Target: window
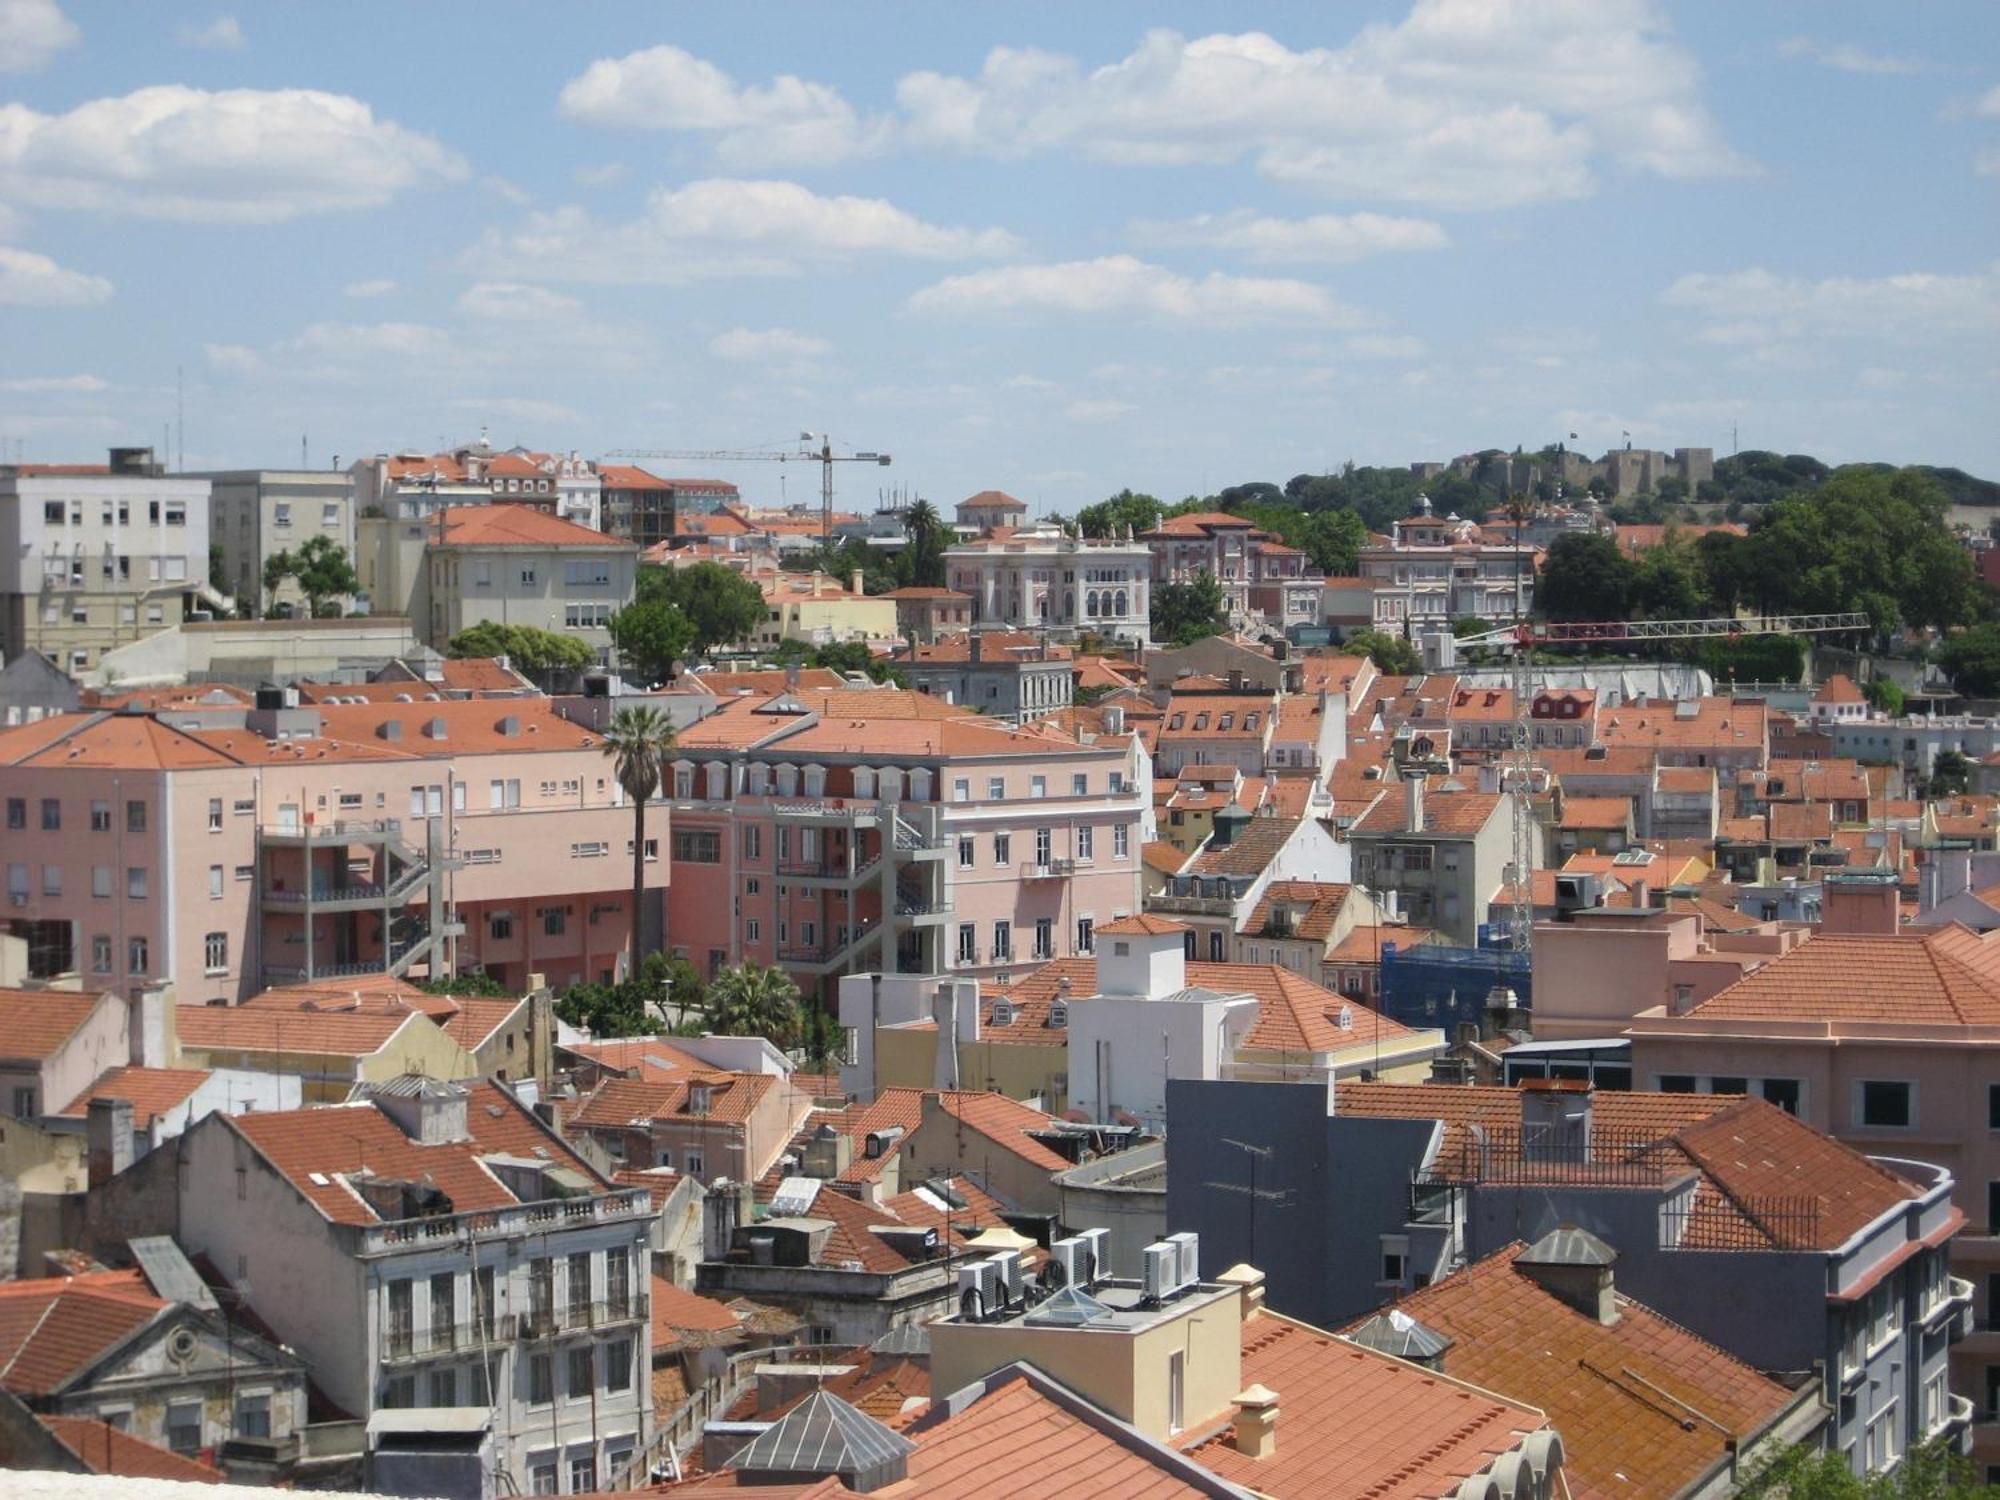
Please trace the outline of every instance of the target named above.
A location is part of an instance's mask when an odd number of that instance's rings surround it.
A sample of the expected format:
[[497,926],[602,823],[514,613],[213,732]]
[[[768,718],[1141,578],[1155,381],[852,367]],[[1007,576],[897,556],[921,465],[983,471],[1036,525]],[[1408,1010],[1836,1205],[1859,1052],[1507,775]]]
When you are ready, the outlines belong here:
[[336,529],[340,526],[341,510],[339,502],[325,502],[322,507],[322,528],[330,530]]
[[224,882],[224,867],[219,864],[209,866],[208,873],[208,892],[210,899],[219,899],[223,896]]
[[1035,867],[1045,869],[1050,865],[1052,856],[1052,830],[1046,827],[1036,829],[1035,836]]
[[1185,1428],[1185,1350],[1172,1350],[1168,1358],[1168,1422],[1170,1434],[1177,1434]]
[[747,860],[761,859],[761,826],[756,825],[745,826],[742,832],[742,847],[743,857]]
[[1048,917],[1036,918],[1034,956],[1039,959],[1049,959],[1054,957],[1053,919]]
[[1802,1096],[1801,1080],[1781,1078],[1767,1078],[1760,1081],[1761,1092],[1765,1099],[1794,1116],[1799,1114]]
[[1697,1093],[1696,1080],[1692,1075],[1660,1075],[1658,1082],[1659,1091],[1667,1093]]
[[962,923],[958,925],[957,938],[957,961],[962,964],[972,964],[977,962],[976,926],[972,923]]
[[1076,924],[1075,952],[1080,955],[1088,955],[1094,951],[1094,920],[1090,917],[1078,917]]
[[[571,1493],[587,1493],[597,1490],[597,1470],[594,1452],[585,1451],[571,1456],[569,1464],[570,1480]],[[588,1362],[589,1351],[584,1349],[583,1354]],[[574,1368],[575,1356],[573,1352],[571,1361]]]
[[457,1405],[457,1391],[456,1370],[449,1368],[430,1371],[428,1379],[428,1404],[433,1407],[449,1407]]
[[976,863],[975,840],[972,835],[961,835],[958,840],[958,866],[962,869],[973,869]]
[[993,923],[993,937],[992,956],[995,962],[1004,962],[1011,959],[1011,920],[999,919]]
[[40,813],[41,831],[61,831],[61,804],[58,798],[45,798],[41,800]]
[[1124,859],[1129,856],[1130,824],[1113,824],[1113,859]]
[[[455,1325],[456,1279],[453,1273],[446,1272],[431,1275],[428,1284],[431,1347],[449,1344]],[[455,1405],[455,1401],[434,1402],[433,1405]]]
[[99,898],[109,898],[113,893],[113,873],[110,866],[94,866],[92,872],[92,896]]
[[1987,1224],[1989,1233],[2000,1232],[2000,1182],[1989,1182],[1988,1193],[1988,1209]]
[[235,1429],[238,1436],[266,1440],[271,1436],[270,1397],[267,1393],[241,1395],[236,1402]]
[[127,828],[129,833],[142,834],[147,831],[147,804],[141,800],[127,800]]
[[127,889],[129,899],[146,899],[148,890],[148,870],[144,867],[129,867],[127,873]]
[[555,1457],[537,1457],[530,1461],[530,1492],[534,1494],[558,1494],[559,1470]]
[[624,1250],[612,1249],[606,1252],[605,1266],[606,1272],[605,1300],[608,1308],[619,1315],[628,1310],[631,1297],[631,1258]]
[[291,507],[289,502],[280,501],[274,503],[273,514],[273,527],[279,529],[288,529],[292,526]]
[[25,831],[27,822],[26,798],[11,797],[6,800],[6,828],[11,831]]
[[1862,1080],[1858,1085],[1858,1125],[1869,1128],[1907,1129],[1914,1123],[1913,1084],[1901,1081]]
[[671,835],[672,860],[676,863],[720,864],[722,859],[720,846],[721,834],[713,830],[693,830],[675,829]]
[[580,1318],[588,1312],[592,1299],[592,1258],[589,1252],[571,1253],[567,1258],[568,1303],[573,1316]]
[[489,809],[515,809],[520,807],[520,783],[518,779],[496,780],[489,781]]
[[683,1169],[686,1175],[699,1179],[705,1175],[705,1155],[702,1150],[690,1148],[684,1154]]
[[519,571],[519,581],[524,586],[534,586],[537,578],[536,569],[529,565],[523,565]]
[[25,1119],[32,1118],[37,1112],[37,1100],[36,1089],[31,1086],[14,1088],[12,1092],[12,1112],[15,1117]]
[[554,1400],[553,1377],[553,1356],[545,1353],[530,1355],[529,1364],[529,1400],[531,1404],[540,1405],[548,1404]]
[[43,866],[42,879],[42,895],[52,897],[59,897],[62,893],[62,866],[53,864]]
[[959,778],[954,780],[952,801],[959,803],[970,801],[970,784],[968,779]]
[[1403,1281],[1407,1267],[1409,1248],[1408,1236],[1384,1235],[1380,1237],[1381,1256],[1380,1283],[1400,1286]]
[[1118,771],[1109,772],[1108,788],[1111,794],[1116,795],[1122,794],[1125,789],[1123,773]]
[[1990,1084],[1988,1086],[1988,1130],[2000,1131],[2000,1084]]
[[113,955],[112,940],[109,936],[100,934],[92,936],[92,972],[99,974],[110,974],[112,970]]
[[1075,830],[1076,860],[1087,862],[1094,858],[1094,828],[1089,825],[1082,825]]
[[1005,782],[1003,777],[989,777],[987,788],[987,796],[988,800],[998,801],[1005,800]]
[[1209,932],[1209,961],[1219,963],[1224,961],[1224,934],[1219,930]]
[[995,834],[994,839],[994,864],[1003,867],[1010,863],[1010,855],[1011,845],[1010,836],[1006,834]]
[[225,932],[211,932],[204,936],[204,963],[205,973],[212,975],[226,974],[228,970],[228,938]]
[[173,1402],[168,1407],[166,1421],[168,1447],[182,1456],[193,1456],[201,1446],[201,1404],[197,1402]]
[[223,827],[223,804],[221,798],[210,798],[207,804],[207,814],[208,832],[221,832]]
[[566,930],[566,907],[550,907],[542,910],[545,936],[562,936]]
[[606,1347],[605,1387],[607,1391],[623,1391],[631,1389],[632,1374],[633,1344],[628,1338],[611,1341]]
[[507,941],[512,939],[513,933],[512,916],[510,912],[495,912],[489,916],[489,936],[495,941]]
[[1032,800],[1045,800],[1047,796],[1047,785],[1045,776],[1031,776],[1030,796]]
[[416,1403],[415,1375],[401,1375],[384,1381],[381,1405],[386,1408],[397,1409],[413,1408]]
[[1075,773],[1072,777],[1072,795],[1079,797],[1087,796],[1088,791],[1088,773]]
[[65,524],[66,516],[66,510],[65,503],[60,500],[49,500],[44,502],[44,517],[46,525],[61,526]]
[[413,1282],[408,1278],[398,1278],[388,1282],[386,1287],[387,1307],[387,1339],[391,1352],[402,1353],[411,1350],[414,1327],[413,1298]]

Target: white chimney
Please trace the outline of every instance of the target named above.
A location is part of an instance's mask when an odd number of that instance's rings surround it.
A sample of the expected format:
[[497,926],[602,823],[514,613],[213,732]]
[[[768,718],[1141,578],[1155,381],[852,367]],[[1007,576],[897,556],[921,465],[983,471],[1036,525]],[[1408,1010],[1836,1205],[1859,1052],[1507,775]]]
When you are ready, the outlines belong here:
[[1405,790],[1406,828],[1409,833],[1421,833],[1424,828],[1425,775],[1419,771],[1405,775]]

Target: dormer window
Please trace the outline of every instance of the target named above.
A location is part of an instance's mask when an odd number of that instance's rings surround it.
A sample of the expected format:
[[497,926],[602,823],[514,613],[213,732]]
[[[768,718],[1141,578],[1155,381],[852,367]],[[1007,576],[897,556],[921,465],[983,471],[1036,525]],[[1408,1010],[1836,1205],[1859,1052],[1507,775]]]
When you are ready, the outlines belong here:
[[1068,1006],[1066,1001],[1058,999],[1051,1002],[1048,1020],[1048,1027],[1055,1029],[1066,1028],[1068,1019]]
[[689,1086],[688,1099],[688,1107],[691,1114],[705,1115],[710,1112],[712,1097],[711,1085],[704,1083],[694,1083]]
[[1003,1000],[995,1002],[992,1008],[990,1024],[997,1028],[1011,1026],[1014,1020],[1014,1011],[1010,1002]]

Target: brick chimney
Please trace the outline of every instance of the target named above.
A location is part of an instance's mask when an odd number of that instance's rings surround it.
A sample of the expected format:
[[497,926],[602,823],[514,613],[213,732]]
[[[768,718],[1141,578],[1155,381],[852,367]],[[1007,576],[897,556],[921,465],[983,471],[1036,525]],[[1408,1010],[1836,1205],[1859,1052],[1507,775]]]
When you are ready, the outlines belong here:
[[1852,935],[1895,935],[1900,927],[1900,885],[1893,871],[1856,871],[1842,874],[1829,874],[1823,882],[1821,933]]
[[90,1187],[95,1188],[110,1180],[132,1164],[134,1157],[133,1107],[130,1100],[99,1097],[90,1100],[87,1109],[86,1137],[87,1149],[87,1178]]
[[1253,1384],[1232,1398],[1236,1408],[1234,1427],[1234,1445],[1239,1453],[1254,1460],[1267,1459],[1275,1453],[1276,1443],[1275,1430],[1280,1413],[1277,1393],[1260,1384]]

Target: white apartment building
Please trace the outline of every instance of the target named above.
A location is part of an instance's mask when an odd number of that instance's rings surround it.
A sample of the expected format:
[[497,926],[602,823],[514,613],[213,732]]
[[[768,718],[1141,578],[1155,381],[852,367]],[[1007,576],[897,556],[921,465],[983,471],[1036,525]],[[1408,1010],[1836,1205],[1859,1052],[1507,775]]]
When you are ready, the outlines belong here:
[[178,1151],[156,1153],[134,1171],[175,1173],[153,1188],[175,1204],[174,1237],[190,1255],[205,1254],[285,1343],[307,1357],[315,1381],[334,1404],[364,1420],[380,1410],[410,1407],[490,1408],[505,1494],[586,1493],[613,1487],[650,1435],[649,1193],[614,1188],[502,1086],[482,1081],[466,1085],[405,1075],[346,1105],[235,1116],[213,1114],[186,1134]]
[[1420,633],[1429,626],[1447,630],[1454,620],[1475,617],[1501,624],[1532,611],[1536,576],[1536,551],[1531,545],[1485,536],[1476,524],[1453,517],[1433,519],[1427,498],[1419,497],[1419,515],[1394,524],[1389,545],[1364,547],[1357,551],[1357,573],[1373,585],[1374,628],[1395,633]]
[[1073,538],[1053,527],[1042,527],[958,543],[944,553],[948,587],[973,599],[973,628],[1007,628],[1047,631],[1071,637],[1086,631],[1139,645],[1148,643],[1152,554],[1143,542]]
[[[202,474],[211,483],[211,541],[222,549],[223,568],[230,593],[243,604],[260,609],[269,602],[262,585],[264,564],[279,552],[297,553],[311,537],[325,536],[352,559],[355,551],[353,476],[345,470],[235,470]],[[277,591],[275,601],[304,607],[304,597],[296,581],[288,578]]]
[[107,465],[27,464],[0,467],[0,659],[9,660],[26,650],[37,650],[74,676],[91,670],[106,651],[179,623],[189,597],[207,590],[210,482],[204,478],[164,475],[148,448],[113,449]]

